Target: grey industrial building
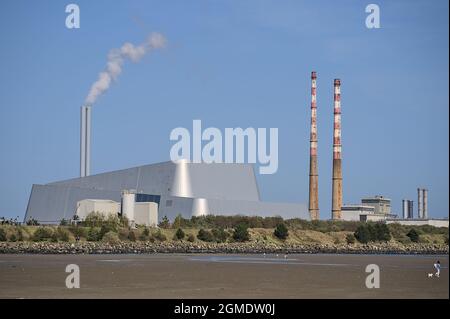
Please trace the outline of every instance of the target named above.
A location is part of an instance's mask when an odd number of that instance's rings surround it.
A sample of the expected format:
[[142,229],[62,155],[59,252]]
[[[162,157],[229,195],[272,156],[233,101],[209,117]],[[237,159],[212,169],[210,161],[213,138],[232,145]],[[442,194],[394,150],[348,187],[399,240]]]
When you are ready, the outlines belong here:
[[123,190],[133,190],[136,194],[136,202],[156,202],[158,206],[158,221],[167,216],[171,221],[179,214],[186,218],[208,214],[219,215],[237,215],[280,216],[286,218],[296,217],[309,220],[310,216],[306,205],[293,203],[273,203],[261,201],[252,164],[204,163],[190,163],[186,161],[180,161],[176,163],[170,161],[60,181],[42,185],[34,184],[32,188],[25,217],[25,221],[32,218],[41,223],[54,224],[63,219],[70,220],[75,214],[78,202],[85,199],[106,199],[120,202]]

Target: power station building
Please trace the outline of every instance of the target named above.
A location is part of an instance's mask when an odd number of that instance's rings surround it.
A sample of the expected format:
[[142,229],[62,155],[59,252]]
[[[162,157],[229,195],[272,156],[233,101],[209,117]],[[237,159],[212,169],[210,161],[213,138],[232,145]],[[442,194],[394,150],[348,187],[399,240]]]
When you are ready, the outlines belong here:
[[255,175],[251,164],[205,163],[190,163],[186,161],[180,161],[176,163],[170,161],[60,181],[42,185],[34,184],[32,188],[25,217],[25,221],[33,218],[40,223],[49,224],[59,223],[62,219],[71,220],[77,212],[78,207],[83,200],[107,200],[121,203],[123,190],[133,190],[135,202],[157,203],[157,218],[160,222],[165,215],[172,221],[179,213],[185,218],[210,214],[217,215],[237,215],[280,216],[284,218],[295,218],[310,219],[307,205],[294,203],[273,203],[261,201]]

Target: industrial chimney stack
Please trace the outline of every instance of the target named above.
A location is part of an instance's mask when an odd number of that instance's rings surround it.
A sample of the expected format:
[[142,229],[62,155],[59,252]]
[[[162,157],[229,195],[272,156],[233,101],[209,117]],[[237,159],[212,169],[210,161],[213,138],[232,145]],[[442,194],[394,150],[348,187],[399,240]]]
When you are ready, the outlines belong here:
[[335,78],[334,83],[334,122],[333,145],[333,162],[332,185],[332,220],[341,219],[342,195],[342,184],[341,141],[341,119],[340,90],[340,80]]
[[421,219],[423,218],[423,195],[422,190],[421,188],[417,188],[418,200],[418,218]]
[[80,134],[80,177],[90,176],[90,139],[91,117],[91,107],[86,105],[81,107],[81,111]]
[[418,195],[418,218],[421,219],[427,219],[428,217],[428,190],[423,188],[419,188],[417,189]]
[[428,219],[428,190],[426,189],[422,189],[423,206],[422,210],[424,219]]
[[316,88],[316,78],[317,80],[316,72],[313,71],[311,74],[311,120],[310,143],[310,160],[309,183],[309,208],[310,216],[311,220],[315,220],[319,219],[318,189],[318,177],[317,154],[317,111]]

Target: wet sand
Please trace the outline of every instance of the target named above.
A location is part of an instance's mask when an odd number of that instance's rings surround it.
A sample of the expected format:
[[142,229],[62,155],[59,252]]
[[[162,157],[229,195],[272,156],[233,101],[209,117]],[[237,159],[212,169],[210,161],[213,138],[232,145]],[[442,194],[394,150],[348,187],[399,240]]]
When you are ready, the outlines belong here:
[[[306,255],[290,255],[285,259],[283,255],[218,255],[196,254],[156,254],[152,255],[0,255],[0,298],[449,298],[448,256],[366,255],[334,255],[330,254]],[[77,264],[80,268],[80,277],[81,287],[77,289],[66,289],[65,281],[68,274],[64,271],[68,264]],[[377,264],[380,268],[380,289],[368,289],[365,285],[366,275],[365,269],[368,264]],[[442,262],[441,278],[428,278],[428,273],[434,273],[433,263],[438,259]]]

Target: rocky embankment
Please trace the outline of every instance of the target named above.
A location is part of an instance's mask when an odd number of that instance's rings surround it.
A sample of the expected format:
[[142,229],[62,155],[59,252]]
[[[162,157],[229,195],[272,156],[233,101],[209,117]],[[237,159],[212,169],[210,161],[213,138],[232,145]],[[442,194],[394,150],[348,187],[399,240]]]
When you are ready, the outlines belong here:
[[244,243],[201,243],[179,242],[163,242],[159,243],[143,242],[122,242],[118,243],[96,242],[78,242],[74,243],[66,242],[0,242],[0,254],[140,254],[163,253],[245,253],[249,254],[268,253],[311,253],[370,254],[448,254],[449,250],[448,245],[436,244],[426,244],[418,243],[405,245],[397,243],[343,244],[322,244],[318,243],[300,244],[283,244],[261,243],[250,242]]

